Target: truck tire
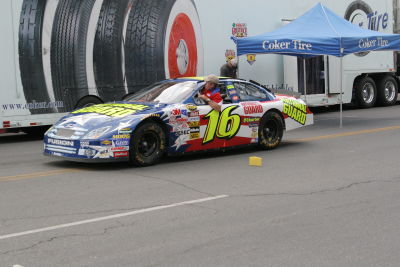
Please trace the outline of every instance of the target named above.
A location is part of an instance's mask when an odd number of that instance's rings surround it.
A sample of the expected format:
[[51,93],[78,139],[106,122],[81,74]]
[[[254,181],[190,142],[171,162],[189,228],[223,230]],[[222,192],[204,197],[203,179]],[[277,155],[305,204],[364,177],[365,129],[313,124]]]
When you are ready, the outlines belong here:
[[[39,102],[46,102],[46,104],[50,102],[50,98],[47,89],[43,67],[42,50],[42,38],[43,22],[46,4],[46,0],[24,0],[22,6],[20,18],[18,48],[21,79],[25,97],[27,103]],[[56,111],[50,108],[44,108],[42,109],[30,109],[31,114],[37,114],[52,113]]]
[[361,108],[369,108],[374,106],[376,102],[377,98],[377,92],[376,85],[374,81],[371,77],[362,77],[355,82],[355,101],[357,106]]
[[378,85],[377,100],[380,105],[384,106],[388,106],[393,105],[396,103],[398,95],[398,84],[395,78],[391,75],[387,75],[380,79]]
[[80,100],[79,100],[74,109],[78,109],[91,106],[94,105],[101,104],[103,103],[98,97],[94,96],[87,96]]
[[75,106],[79,99],[88,95],[88,87],[86,65],[86,43],[90,17],[93,6],[96,0],[61,0],[57,8],[52,32],[51,53],[51,65],[54,93],[56,101],[63,101],[65,106],[58,111],[62,112],[71,111]]
[[284,129],[284,125],[282,117],[278,113],[273,111],[268,111],[262,118],[260,122],[259,131],[259,140],[258,144],[261,149],[270,150],[276,148],[281,142],[283,134]]
[[133,8],[129,16],[128,23],[125,46],[125,60],[126,78],[129,92],[135,92],[148,85],[156,81],[164,79],[186,76],[196,76],[203,73],[203,48],[201,31],[199,19],[195,5],[192,0],[133,0]]
[[119,100],[126,94],[124,75],[124,46],[124,32],[123,34],[125,20],[128,15],[132,5],[129,0],[104,0],[101,9],[95,38],[94,49],[94,74],[97,87],[100,98],[108,100],[106,101]]

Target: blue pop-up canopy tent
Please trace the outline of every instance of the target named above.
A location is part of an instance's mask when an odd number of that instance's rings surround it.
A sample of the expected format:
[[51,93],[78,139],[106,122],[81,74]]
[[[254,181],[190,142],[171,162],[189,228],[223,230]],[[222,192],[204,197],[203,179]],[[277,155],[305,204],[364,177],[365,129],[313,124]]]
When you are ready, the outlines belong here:
[[[388,34],[364,29],[359,27],[340,17],[319,2],[316,6],[295,20],[284,26],[274,31],[255,36],[243,38],[238,38],[232,37],[237,47],[237,56],[248,54],[279,54],[295,56],[304,58],[322,55],[329,55],[338,57],[342,57],[349,54],[369,51],[400,50],[400,35],[396,34]],[[340,100],[340,109],[342,114],[342,101]],[[340,117],[340,124],[342,127],[342,115]],[[342,98],[342,90],[340,96]]]
[[238,38],[232,37],[236,44],[238,56],[246,54],[275,53],[303,57],[307,57],[321,55],[329,55],[339,57],[354,53],[370,51],[395,50],[400,50],[400,35],[396,34],[388,34],[364,29],[359,27],[340,17],[324,6],[319,3],[300,17],[288,24],[274,31],[255,36],[243,38]]

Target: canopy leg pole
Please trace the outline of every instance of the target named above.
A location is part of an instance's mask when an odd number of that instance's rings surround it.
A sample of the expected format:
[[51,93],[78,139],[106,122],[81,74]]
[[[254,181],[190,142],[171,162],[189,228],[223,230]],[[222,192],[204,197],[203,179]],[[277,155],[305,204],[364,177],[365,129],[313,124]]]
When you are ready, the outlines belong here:
[[236,78],[239,78],[240,69],[239,68],[239,57],[236,51],[237,66],[236,67]]
[[343,128],[343,102],[342,97],[343,93],[342,90],[343,92],[342,86],[343,88],[343,57],[340,57],[340,97],[339,101],[340,103],[340,128]]
[[305,102],[307,105],[307,96],[306,81],[306,61],[304,57],[303,60],[303,78],[304,88]]

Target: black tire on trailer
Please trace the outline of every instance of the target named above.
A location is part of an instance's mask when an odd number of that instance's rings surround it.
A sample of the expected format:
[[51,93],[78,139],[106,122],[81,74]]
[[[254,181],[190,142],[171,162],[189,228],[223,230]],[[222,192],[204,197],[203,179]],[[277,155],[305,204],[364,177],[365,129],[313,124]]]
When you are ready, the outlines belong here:
[[203,74],[203,47],[200,23],[195,5],[192,0],[133,0],[133,7],[129,15],[125,44],[125,63],[126,79],[129,92],[135,92],[152,83],[167,78],[174,78],[184,76],[195,76]]
[[51,41],[51,65],[54,94],[57,101],[63,101],[65,106],[58,111],[71,111],[79,100],[88,94],[88,87],[86,65],[86,50],[87,36],[91,12],[94,4],[96,0],[63,0],[58,3],[53,26]]
[[371,77],[366,76],[356,80],[354,88],[355,92],[355,101],[357,106],[361,108],[369,108],[374,106],[376,102],[377,98],[377,90],[376,85],[374,81]]
[[[353,23],[354,23],[357,18],[361,15],[363,15],[358,12],[355,14],[353,13],[356,11],[360,11],[364,12],[364,15],[368,16],[366,15],[373,13],[373,11],[371,7],[364,1],[360,0],[355,0],[349,5],[345,12],[345,14],[344,18],[349,21]],[[363,28],[369,29],[368,28],[368,26],[368,25],[358,25],[361,26],[367,26]]]
[[260,148],[268,150],[276,148],[281,142],[283,134],[284,128],[284,123],[282,118],[277,112],[273,111],[268,111],[262,118],[260,122],[259,129],[259,141],[258,143]]
[[166,148],[166,138],[165,133],[160,124],[153,122],[145,122],[136,129],[132,135],[130,142],[130,161],[133,165],[138,166],[148,166],[156,164],[161,158],[165,154]]
[[[47,89],[43,67],[42,50],[42,38],[43,22],[46,4],[46,0],[24,0],[22,6],[20,17],[19,34],[18,47],[21,78],[25,97],[27,103],[40,102],[50,103],[50,98]],[[53,113],[55,110],[50,108],[36,109],[33,108],[29,110],[33,114]]]
[[396,103],[398,95],[398,83],[395,78],[391,75],[386,75],[380,79],[378,83],[377,98],[378,103],[383,106],[388,106],[393,105]]
[[44,133],[51,127],[49,126],[34,126],[30,127],[25,127],[21,128],[22,131],[32,137],[36,139],[36,138],[43,139],[44,135]]
[[123,48],[124,44],[124,35],[123,33],[125,20],[131,8],[131,0],[104,0],[101,9],[96,32],[93,55],[94,63],[94,74],[97,87],[100,98],[107,100],[105,101],[119,100],[126,94],[125,87],[125,83],[123,70],[124,64],[124,52]]
[[75,109],[83,108],[86,107],[98,104],[102,104],[103,102],[98,97],[92,96],[87,96],[80,100],[79,100],[75,107]]
[[[368,16],[374,12],[372,9],[365,1],[361,0],[354,0],[348,7],[345,12],[345,14],[344,18],[352,23],[361,27],[365,29],[369,29]],[[362,52],[358,53],[355,53],[356,56],[362,57],[368,54],[370,52]]]

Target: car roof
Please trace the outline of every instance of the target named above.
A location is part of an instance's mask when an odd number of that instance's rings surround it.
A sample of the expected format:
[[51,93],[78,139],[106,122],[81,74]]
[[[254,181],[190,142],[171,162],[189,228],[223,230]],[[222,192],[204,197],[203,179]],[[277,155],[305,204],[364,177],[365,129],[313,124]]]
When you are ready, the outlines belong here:
[[[170,80],[188,81],[196,81],[200,82],[205,81],[203,80],[207,77],[205,76],[199,76],[195,77],[181,77],[173,79]],[[238,80],[236,79],[230,78],[228,77],[218,77],[220,81],[221,80]]]

